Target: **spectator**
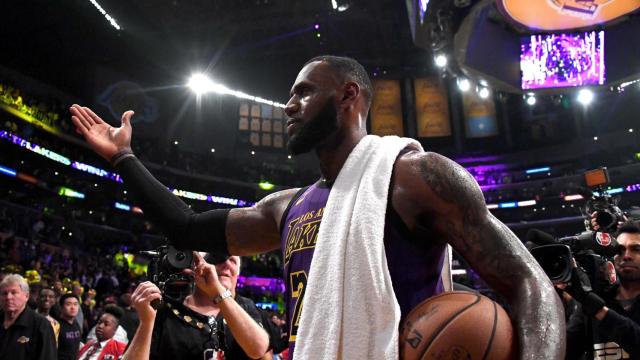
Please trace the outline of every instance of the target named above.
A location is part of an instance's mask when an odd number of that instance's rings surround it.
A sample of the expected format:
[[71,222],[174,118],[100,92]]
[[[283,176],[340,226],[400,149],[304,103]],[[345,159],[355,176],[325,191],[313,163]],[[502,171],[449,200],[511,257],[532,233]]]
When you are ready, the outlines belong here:
[[77,360],[88,360],[119,359],[123,354],[126,347],[126,343],[118,341],[114,337],[116,330],[119,326],[119,320],[122,315],[122,309],[114,306],[107,306],[104,312],[101,316],[96,327],[96,339],[89,340],[80,350]]
[[20,360],[24,359],[35,360],[47,360],[54,359],[56,355],[56,346],[54,332],[48,320],[26,306],[29,296],[29,286],[23,277],[17,274],[8,274],[0,283],[0,304],[3,310],[0,316],[3,325],[0,329],[0,360]]
[[82,335],[81,329],[76,319],[77,314],[79,311],[79,301],[76,295],[68,293],[61,296],[59,302],[61,309],[60,321],[61,327],[58,342],[58,360],[75,360],[77,357]]
[[170,302],[157,312],[149,305],[152,300],[161,298],[160,290],[153,283],[147,282],[140,284],[131,297],[140,317],[140,324],[130,347],[125,355],[125,359],[174,359],[178,358],[199,359],[216,359],[220,356],[229,359],[254,359],[269,355],[269,337],[261,323],[261,316],[251,300],[235,295],[240,260],[239,256],[233,256],[214,266],[206,262],[199,253],[196,253],[196,268],[194,272],[197,286],[195,292],[182,302]]
[[56,299],[54,291],[48,288],[42,288],[39,295],[38,302],[38,307],[36,311],[41,315],[46,317],[46,318],[50,323],[54,332],[55,337],[57,342],[61,327],[60,323],[49,314],[50,310],[56,304]]

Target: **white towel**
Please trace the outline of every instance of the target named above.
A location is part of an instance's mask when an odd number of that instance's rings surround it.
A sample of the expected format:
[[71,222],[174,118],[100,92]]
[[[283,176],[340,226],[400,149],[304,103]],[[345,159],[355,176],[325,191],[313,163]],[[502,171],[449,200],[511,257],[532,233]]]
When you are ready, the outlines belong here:
[[388,268],[384,246],[384,231],[388,194],[393,166],[400,151],[408,146],[423,150],[415,140],[393,136],[383,137],[369,135],[362,139],[348,157],[333,186],[325,208],[310,269],[293,359],[398,359],[398,328],[401,315],[400,308],[394,293]]

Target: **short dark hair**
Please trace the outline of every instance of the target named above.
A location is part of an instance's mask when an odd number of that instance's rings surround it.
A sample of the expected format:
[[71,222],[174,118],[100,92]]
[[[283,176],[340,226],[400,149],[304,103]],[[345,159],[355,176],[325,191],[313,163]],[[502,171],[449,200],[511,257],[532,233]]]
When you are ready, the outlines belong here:
[[373,98],[373,87],[371,81],[367,72],[361,64],[355,59],[348,57],[329,55],[320,55],[322,56],[317,56],[307,61],[303,66],[303,67],[313,62],[323,62],[329,65],[347,80],[356,82],[360,87],[368,106],[370,106]]
[[640,224],[636,221],[627,221],[619,226],[617,231],[616,233],[616,237],[623,233],[638,234],[640,234]]
[[119,323],[120,317],[121,319],[124,314],[124,310],[118,306],[116,305],[110,304],[104,307],[104,313],[109,314],[115,317],[118,321]]
[[70,298],[74,298],[80,302],[80,300],[75,294],[71,293],[66,293],[62,295],[59,300],[59,304],[60,306],[64,306],[64,303],[66,299]]

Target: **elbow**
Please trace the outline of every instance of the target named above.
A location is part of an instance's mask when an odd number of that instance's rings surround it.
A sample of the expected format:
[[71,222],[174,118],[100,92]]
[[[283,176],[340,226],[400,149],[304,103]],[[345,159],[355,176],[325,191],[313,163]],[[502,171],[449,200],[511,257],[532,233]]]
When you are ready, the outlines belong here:
[[247,356],[253,359],[259,359],[265,356],[265,355],[269,350],[269,341],[268,337],[265,333],[263,338],[262,336],[249,347],[251,348],[245,350]]

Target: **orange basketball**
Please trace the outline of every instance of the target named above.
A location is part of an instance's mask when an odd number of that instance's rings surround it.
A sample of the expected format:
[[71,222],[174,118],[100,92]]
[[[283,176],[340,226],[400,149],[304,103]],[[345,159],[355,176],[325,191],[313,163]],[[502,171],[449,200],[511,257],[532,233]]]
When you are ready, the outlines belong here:
[[513,359],[517,358],[517,340],[510,319],[504,309],[498,304],[484,296],[468,292],[455,291],[444,293],[428,299],[418,305],[408,314],[401,327],[399,340],[400,350],[400,359],[404,360],[425,359],[451,359],[478,360],[489,359],[494,360]]

